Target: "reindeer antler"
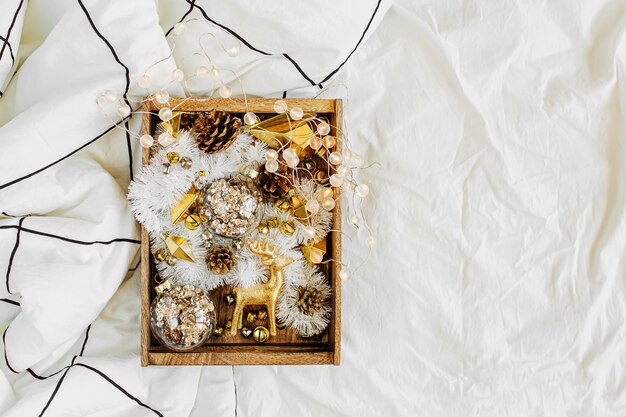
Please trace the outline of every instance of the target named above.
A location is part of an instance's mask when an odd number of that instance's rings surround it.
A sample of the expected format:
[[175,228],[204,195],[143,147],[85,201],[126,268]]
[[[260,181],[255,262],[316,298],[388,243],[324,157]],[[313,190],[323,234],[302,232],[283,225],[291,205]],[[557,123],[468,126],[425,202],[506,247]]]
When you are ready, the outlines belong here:
[[251,251],[256,254],[267,256],[274,258],[276,257],[275,250],[275,246],[270,245],[267,239],[265,239],[261,242],[257,241],[256,240],[252,242],[248,242],[248,245]]

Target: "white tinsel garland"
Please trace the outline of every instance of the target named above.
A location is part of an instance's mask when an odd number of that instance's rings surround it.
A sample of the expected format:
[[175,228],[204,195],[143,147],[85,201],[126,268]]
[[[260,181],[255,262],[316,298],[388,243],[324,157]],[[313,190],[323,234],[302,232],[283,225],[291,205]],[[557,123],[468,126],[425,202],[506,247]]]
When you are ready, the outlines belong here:
[[[177,142],[166,149],[160,149],[154,152],[148,165],[144,166],[130,186],[128,196],[132,211],[150,234],[152,254],[161,249],[167,250],[163,237],[170,235],[180,236],[188,241],[196,262],[175,259],[175,263],[157,262],[156,267],[163,278],[171,278],[176,285],[191,284],[208,291],[224,284],[235,286],[250,286],[265,282],[268,278],[268,267],[261,264],[260,256],[251,252],[245,243],[240,250],[235,249],[233,240],[213,235],[214,244],[231,247],[235,255],[235,265],[227,274],[219,275],[209,270],[206,261],[207,249],[202,235],[203,227],[192,230],[185,227],[183,222],[171,225],[171,208],[191,188],[195,180],[201,180],[203,187],[218,179],[239,175],[242,166],[265,163],[266,145],[253,139],[248,133],[241,133],[232,145],[222,152],[208,155],[197,147],[195,134],[184,130],[179,135]],[[279,303],[278,315],[283,322],[305,336],[309,336],[327,326],[330,313],[329,297],[330,289],[323,275],[317,271],[317,267],[308,265],[299,246],[306,243],[305,227],[311,225],[315,230],[313,241],[325,239],[331,227],[333,214],[321,208],[302,223],[289,212],[283,213],[278,211],[273,204],[264,204],[264,211],[261,222],[265,223],[268,218],[275,217],[280,223],[290,221],[295,227],[294,235],[285,235],[277,228],[271,228],[267,234],[261,234],[256,229],[242,239],[248,241],[268,239],[276,248],[276,252],[295,260],[284,270],[285,282]],[[298,289],[304,286],[317,288],[325,295],[325,307],[311,315],[304,315],[295,305]],[[304,179],[296,185],[304,200],[315,199],[321,202],[320,194],[323,189],[310,180]],[[189,157],[192,161],[192,167],[186,170],[178,163],[171,164],[168,174],[163,173],[163,164],[168,163],[168,152],[177,152],[180,158]],[[204,177],[198,177],[199,170],[205,172]]]

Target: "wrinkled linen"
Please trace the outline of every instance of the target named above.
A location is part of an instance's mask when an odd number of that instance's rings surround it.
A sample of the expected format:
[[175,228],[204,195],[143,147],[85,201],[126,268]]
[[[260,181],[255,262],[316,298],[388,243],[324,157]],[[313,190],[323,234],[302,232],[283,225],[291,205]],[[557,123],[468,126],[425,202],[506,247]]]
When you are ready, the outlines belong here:
[[[257,4],[197,2],[186,17],[191,19],[171,58],[165,33],[191,9],[187,1],[81,2],[51,2],[31,1],[26,9],[17,60],[20,68],[0,97],[0,274],[0,320],[6,361],[0,361],[0,416],[50,415],[279,416],[391,415],[405,416],[619,416],[626,415],[624,266],[621,259],[625,252],[624,87],[626,4],[620,1],[519,3],[514,1],[454,2],[336,2],[331,13],[321,2]],[[125,91],[128,68],[128,96],[142,94],[135,80],[151,63],[167,58],[153,69],[155,81],[166,80],[173,67],[193,68],[199,63],[185,57],[197,47],[198,36],[210,28],[226,46],[234,37],[204,22],[207,17],[236,32],[249,43],[234,60],[221,53],[219,43],[205,41],[218,66],[238,71],[248,94],[272,97],[312,97],[320,93],[326,97],[345,97],[345,124],[354,150],[376,164],[359,174],[372,188],[364,209],[378,245],[367,255],[367,227],[350,231],[344,239],[344,260],[351,265],[351,278],[342,285],[342,365],[338,367],[139,367],[138,228],[127,208],[125,194],[130,177],[129,142],[134,172],[140,167],[139,145],[100,114],[94,100],[103,90]],[[342,68],[326,80],[354,50],[373,13],[374,17],[360,45]],[[116,53],[116,57],[91,26],[87,15]],[[132,131],[140,130],[140,116],[127,121]],[[195,94],[210,93],[200,84],[190,85]],[[238,95],[241,87],[234,78],[230,84]]]

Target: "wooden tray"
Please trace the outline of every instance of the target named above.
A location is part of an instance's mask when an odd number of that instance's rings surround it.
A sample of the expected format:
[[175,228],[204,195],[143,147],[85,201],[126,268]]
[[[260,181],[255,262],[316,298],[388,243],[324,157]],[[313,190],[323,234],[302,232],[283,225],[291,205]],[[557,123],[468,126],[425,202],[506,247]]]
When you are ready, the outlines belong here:
[[[223,336],[218,337],[211,335],[206,344],[199,348],[186,352],[174,352],[160,345],[151,333],[149,309],[154,295],[154,278],[156,270],[149,248],[148,232],[142,226],[141,279],[141,366],[156,365],[316,365],[327,364],[340,365],[340,307],[341,295],[340,262],[325,263],[324,273],[330,279],[332,311],[330,325],[321,335],[303,339],[289,328],[278,330],[278,334],[265,343],[257,343],[251,338],[243,338],[239,333],[233,338],[225,328]],[[170,99],[169,106],[176,111],[197,112],[215,109],[240,114],[251,111],[260,116],[276,114],[273,107],[276,99],[248,99],[248,111],[243,99]],[[338,99],[284,99],[291,108],[298,106],[306,112],[312,112],[328,118],[332,127],[331,134],[337,137],[336,150],[341,151],[340,133],[342,129],[342,101]],[[333,213],[333,231],[327,236],[327,254],[325,258],[331,257],[337,261],[341,260],[341,205],[338,197]],[[228,287],[219,287],[208,294],[215,304],[217,315],[217,326],[224,326],[232,317],[234,306],[225,303],[225,295],[232,290]],[[160,108],[166,106],[150,99],[144,105],[142,134],[153,134],[159,121],[157,114]],[[244,324],[251,328],[260,325],[268,325],[267,321],[257,321],[253,324],[245,323],[248,311],[256,312],[260,309],[253,306],[244,310]],[[142,164],[147,164],[150,157],[149,149],[143,149]]]

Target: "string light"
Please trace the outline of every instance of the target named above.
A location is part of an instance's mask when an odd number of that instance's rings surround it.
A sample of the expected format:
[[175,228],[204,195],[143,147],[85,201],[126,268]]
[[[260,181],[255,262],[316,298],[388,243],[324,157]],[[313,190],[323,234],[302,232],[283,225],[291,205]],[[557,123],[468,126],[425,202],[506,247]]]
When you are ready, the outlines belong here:
[[173,115],[172,110],[168,107],[164,107],[160,109],[158,113],[160,119],[164,122],[169,121],[172,117]]
[[322,122],[324,123],[320,123],[317,127],[317,132],[320,136],[324,136],[329,134],[330,132],[330,127],[328,123]]
[[341,175],[337,174],[333,174],[332,176],[331,174],[330,181],[331,185],[335,187],[340,187],[342,186],[344,182],[344,178]]
[[168,132],[164,132],[160,134],[158,138],[158,142],[162,147],[166,148],[175,142],[176,139],[170,134]]
[[258,119],[258,118],[255,113],[251,112],[247,112],[244,116],[244,123],[247,125],[253,125],[257,123]]
[[310,213],[314,215],[315,214],[317,214],[319,210],[319,206],[320,206],[318,201],[314,199],[309,199],[305,205],[305,209]]
[[118,100],[118,95],[114,92],[110,90],[106,90],[102,95],[106,100],[112,103]]
[[265,164],[265,168],[267,172],[271,173],[275,173],[278,170],[279,166],[278,161],[277,163],[276,159],[268,159]]
[[295,107],[290,110],[290,117],[294,120],[301,120],[304,114],[304,113],[301,107]]
[[334,199],[332,198],[327,198],[322,201],[322,208],[328,211],[330,211],[334,208],[336,204]]
[[185,29],[185,24],[182,22],[180,22],[175,25],[174,26],[173,31],[175,35],[178,35],[182,34]]
[[142,147],[146,148],[150,148],[154,143],[154,139],[151,135],[145,134],[140,137],[140,143]]
[[236,57],[239,53],[240,51],[240,47],[238,44],[232,46],[226,50],[227,54],[232,57]]
[[343,267],[339,273],[339,277],[343,280],[345,281],[345,280],[349,279],[350,275],[347,269]]
[[332,152],[329,156],[328,160],[331,164],[336,165],[337,165],[341,164],[342,160],[342,157],[340,153],[338,152]]
[[169,101],[170,97],[168,92],[164,90],[161,90],[155,94],[155,97],[156,101],[162,104],[167,104]]
[[145,72],[139,77],[138,81],[138,85],[143,88],[149,88],[151,84],[151,76],[149,73]]
[[269,160],[276,160],[278,156],[278,155],[277,151],[273,149],[269,149],[266,153],[266,159]]
[[355,214],[351,214],[353,215],[350,215],[349,220],[352,225],[357,226],[358,224],[358,218]]
[[369,194],[369,188],[367,184],[361,183],[363,184],[360,184],[356,187],[355,192],[359,197],[364,198]]
[[123,103],[122,105],[121,103],[117,110],[118,115],[124,118],[130,115],[130,114],[132,110],[127,104]]
[[220,79],[220,72],[217,68],[213,68],[211,71],[211,76],[212,80],[216,81]]
[[377,242],[376,238],[375,237],[370,235],[367,239],[367,244],[369,248],[373,248],[376,246]]
[[358,155],[354,154],[353,153],[351,160],[351,166],[355,168],[360,168],[362,167],[364,162],[362,157]]
[[320,197],[323,199],[333,198],[334,197],[334,193],[332,189],[327,187],[326,187],[322,189],[320,193]]
[[323,144],[323,141],[321,137],[317,136],[312,136],[309,142],[309,145],[313,150],[317,150],[321,148]]
[[310,240],[314,238],[316,233],[316,231],[314,227],[310,226],[306,226],[304,229],[304,233],[303,233],[306,238]]
[[210,70],[208,67],[204,66],[201,66],[197,68],[196,72],[196,76],[200,78],[204,78],[208,76],[210,72]]
[[183,80],[184,78],[184,72],[180,69],[177,68],[173,70],[171,74],[171,80],[174,82],[179,82]]
[[350,168],[345,165],[339,165],[336,170],[339,175],[345,178],[346,176],[347,178],[350,173]]
[[220,86],[219,93],[222,98],[228,98],[232,95],[232,91],[230,87],[226,85]]
[[336,142],[335,138],[332,136],[325,136],[323,139],[323,143],[326,148],[329,149],[333,148],[335,146]]
[[283,100],[276,100],[273,107],[275,112],[281,114],[286,112],[288,108],[288,107],[287,103]]

